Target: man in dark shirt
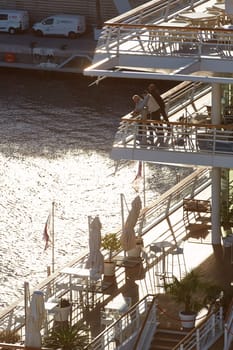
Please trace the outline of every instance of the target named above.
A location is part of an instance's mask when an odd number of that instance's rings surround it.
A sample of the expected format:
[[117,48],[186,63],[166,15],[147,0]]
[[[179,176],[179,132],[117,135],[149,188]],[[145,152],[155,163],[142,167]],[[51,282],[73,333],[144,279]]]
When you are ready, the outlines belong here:
[[150,83],[147,88],[148,92],[152,95],[160,107],[160,111],[162,116],[165,121],[168,121],[168,117],[165,108],[165,104],[162,98],[161,97],[159,92],[154,83]]

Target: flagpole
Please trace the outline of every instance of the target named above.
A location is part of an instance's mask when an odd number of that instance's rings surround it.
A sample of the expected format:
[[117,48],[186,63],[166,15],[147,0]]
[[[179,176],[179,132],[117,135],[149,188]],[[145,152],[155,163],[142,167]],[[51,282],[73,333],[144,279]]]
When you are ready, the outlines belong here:
[[54,273],[55,259],[55,244],[54,229],[54,210],[55,204],[56,203],[52,202],[52,216],[51,214],[52,218],[52,273]]
[[[124,228],[125,224],[124,219],[124,194],[121,193],[120,195],[121,205],[121,211],[122,227],[122,235],[124,232]],[[126,252],[124,250],[124,256],[126,256]]]
[[121,212],[122,226],[122,233],[124,230],[124,209],[123,198],[124,196],[121,192],[120,196],[121,204]]
[[143,195],[144,201],[143,205],[144,203],[144,209],[146,206],[146,197],[145,182],[145,162],[142,162],[143,172]]

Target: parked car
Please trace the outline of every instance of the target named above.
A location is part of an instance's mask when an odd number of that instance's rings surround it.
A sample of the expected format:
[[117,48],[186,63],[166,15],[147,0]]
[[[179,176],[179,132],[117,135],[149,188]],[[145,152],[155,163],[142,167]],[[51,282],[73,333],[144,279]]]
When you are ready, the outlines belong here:
[[65,36],[73,39],[77,37],[78,35],[83,34],[86,30],[86,23],[85,16],[77,15],[72,15],[64,14],[62,15],[57,15],[51,16],[46,18],[40,22],[35,23],[32,28],[35,35],[40,36],[48,35],[59,36]]
[[0,9],[0,31],[3,32],[7,32],[11,34],[15,34],[17,32],[22,32],[28,29],[29,27],[29,15],[27,11],[21,10],[12,10]]

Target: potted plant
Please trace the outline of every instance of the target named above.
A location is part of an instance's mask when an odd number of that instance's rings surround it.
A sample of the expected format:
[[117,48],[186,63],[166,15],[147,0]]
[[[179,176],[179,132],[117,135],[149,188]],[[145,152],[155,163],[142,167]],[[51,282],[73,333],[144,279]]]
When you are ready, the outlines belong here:
[[64,298],[61,298],[59,302],[59,304],[55,309],[55,313],[54,320],[57,322],[67,322],[70,314],[71,308],[71,304],[69,300]]
[[183,328],[193,328],[195,324],[196,314],[203,308],[208,308],[208,305],[212,305],[217,296],[220,292],[220,288],[214,285],[207,281],[196,271],[192,270],[185,275],[183,279],[179,280],[174,276],[172,283],[165,283],[165,291],[171,295],[177,303],[180,303],[184,305],[184,308],[179,314]]
[[88,344],[88,330],[85,326],[78,324],[76,324],[72,326],[68,325],[66,327],[58,328],[53,329],[43,340],[43,346],[47,348],[65,350],[83,350]]
[[115,272],[115,263],[112,259],[112,255],[114,251],[118,251],[120,249],[121,245],[120,240],[117,236],[116,233],[108,233],[110,234],[106,234],[101,240],[101,245],[104,250],[108,250],[109,251],[109,255],[107,260],[104,261],[104,275],[107,276],[114,276]]
[[[0,343],[4,343],[13,344],[18,343],[20,340],[20,336],[17,332],[16,330],[0,330]],[[9,350],[12,348],[4,347],[4,349]]]

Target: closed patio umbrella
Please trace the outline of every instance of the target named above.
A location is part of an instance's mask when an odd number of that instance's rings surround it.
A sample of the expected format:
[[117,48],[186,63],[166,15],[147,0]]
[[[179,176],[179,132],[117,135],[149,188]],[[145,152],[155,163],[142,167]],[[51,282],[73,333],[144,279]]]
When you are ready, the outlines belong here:
[[41,348],[42,342],[40,330],[41,330],[43,323],[45,319],[45,309],[43,292],[39,291],[35,291],[32,295],[31,302],[30,300],[30,305],[27,316],[26,325],[25,345],[32,348],[39,349]]
[[97,216],[93,219],[89,217],[89,256],[86,265],[86,267],[92,269],[95,274],[95,275],[99,275],[103,273],[104,265],[104,258],[100,250],[101,246],[101,230],[102,226],[98,216]]
[[142,205],[141,201],[140,196],[136,196],[132,202],[131,205],[131,209],[126,220],[123,231],[121,237],[121,242],[122,248],[126,251],[128,251],[135,248],[136,246],[136,242],[135,231],[134,229],[138,219]]

